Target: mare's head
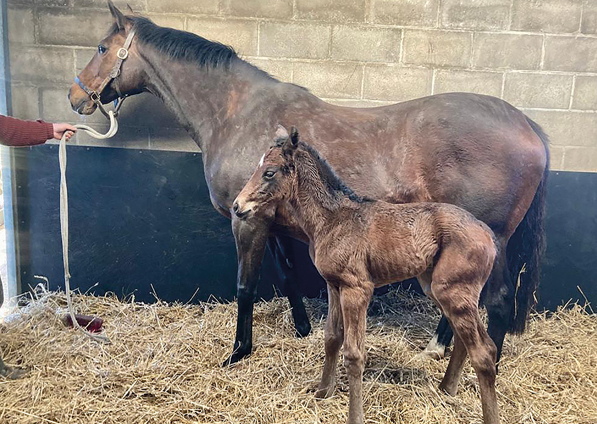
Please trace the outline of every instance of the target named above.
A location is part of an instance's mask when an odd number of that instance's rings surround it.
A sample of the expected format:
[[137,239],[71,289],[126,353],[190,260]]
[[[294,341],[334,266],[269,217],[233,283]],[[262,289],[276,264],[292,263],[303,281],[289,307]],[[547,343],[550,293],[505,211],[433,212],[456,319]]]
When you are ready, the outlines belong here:
[[[114,22],[107,36],[99,42],[96,53],[70,89],[69,98],[73,109],[82,114],[92,114],[100,103],[105,104],[124,96],[136,94],[145,91],[153,91],[155,74],[166,72],[159,63],[153,63],[152,60],[161,59],[165,63],[180,61],[194,64],[200,69],[210,70],[215,69],[226,70],[239,58],[233,49],[220,43],[211,41],[192,33],[156,25],[148,19],[140,16],[126,16],[109,1],[109,6]],[[91,96],[100,98],[93,101]]]
[[[109,76],[118,59],[117,55],[124,44],[134,25],[133,17],[126,16],[109,1],[108,3],[114,22],[107,36],[99,42],[95,55],[79,75],[80,85],[75,82],[72,86],[68,94],[71,106],[78,113],[88,115],[93,113],[97,109],[97,104],[93,102],[89,94],[83,89],[81,85],[85,86],[90,91],[99,91],[103,81]],[[101,91],[99,100],[103,103],[108,103],[120,97],[140,93],[144,88],[143,73],[140,59],[135,47],[135,38],[132,42],[125,60],[123,60],[118,76],[107,84],[105,88]]]
[[274,145],[263,155],[254,173],[236,198],[233,204],[233,211],[238,217],[243,219],[255,214],[266,215],[273,215],[278,205],[288,199],[292,193],[295,177],[294,154],[297,148],[299,139],[298,132],[294,126],[289,134],[283,127],[279,127]]

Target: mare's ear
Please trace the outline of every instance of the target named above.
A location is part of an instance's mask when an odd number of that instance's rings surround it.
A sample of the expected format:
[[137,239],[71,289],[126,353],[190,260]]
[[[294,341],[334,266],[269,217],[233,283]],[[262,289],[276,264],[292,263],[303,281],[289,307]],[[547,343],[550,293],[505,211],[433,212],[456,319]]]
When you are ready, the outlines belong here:
[[288,137],[280,137],[282,138],[277,138],[274,140],[275,144],[275,147],[281,147],[285,145],[288,140]]
[[289,136],[288,132],[285,127],[279,124],[278,124],[275,136],[277,137],[275,138],[286,138]]
[[286,128],[281,125],[278,125],[275,135],[275,137],[274,142],[276,147],[282,147],[284,144],[288,139],[289,135],[286,129]]
[[129,3],[127,3],[127,7],[131,14],[134,14],[135,13]]
[[108,0],[108,6],[110,11],[119,30],[124,30],[126,27],[127,20],[126,18],[119,9],[115,6],[111,0]]

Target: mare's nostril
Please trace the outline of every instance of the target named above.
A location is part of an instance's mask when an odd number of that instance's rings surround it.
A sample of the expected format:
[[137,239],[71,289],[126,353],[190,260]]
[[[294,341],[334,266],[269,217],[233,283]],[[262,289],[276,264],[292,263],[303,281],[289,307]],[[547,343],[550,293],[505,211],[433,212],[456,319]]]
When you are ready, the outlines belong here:
[[238,203],[235,201],[233,204],[233,211],[234,213],[238,213],[238,208],[239,210]]

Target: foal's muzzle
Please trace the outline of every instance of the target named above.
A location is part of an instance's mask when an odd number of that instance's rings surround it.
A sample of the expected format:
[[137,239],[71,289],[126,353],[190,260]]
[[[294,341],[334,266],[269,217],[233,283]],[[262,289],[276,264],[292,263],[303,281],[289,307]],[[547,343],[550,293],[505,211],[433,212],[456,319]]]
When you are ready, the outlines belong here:
[[244,209],[240,207],[238,200],[235,200],[232,207],[232,210],[237,217],[242,219],[246,218],[249,213],[252,210],[248,209]]

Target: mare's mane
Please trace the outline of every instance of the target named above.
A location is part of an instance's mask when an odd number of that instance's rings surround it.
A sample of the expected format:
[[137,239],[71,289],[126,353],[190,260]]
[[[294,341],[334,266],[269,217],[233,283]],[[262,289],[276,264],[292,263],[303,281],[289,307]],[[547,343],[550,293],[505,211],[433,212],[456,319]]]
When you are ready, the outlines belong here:
[[[171,28],[158,26],[148,18],[137,16],[125,16],[132,23],[136,33],[135,37],[142,43],[149,45],[174,60],[183,60],[196,63],[202,68],[210,69],[219,68],[228,69],[233,62],[238,61],[245,62],[237,54],[233,48],[218,42],[212,41],[192,33]],[[109,35],[113,35],[119,31],[118,27],[115,23],[111,29]],[[265,71],[258,70],[266,75]],[[257,68],[247,63],[250,67]]]

